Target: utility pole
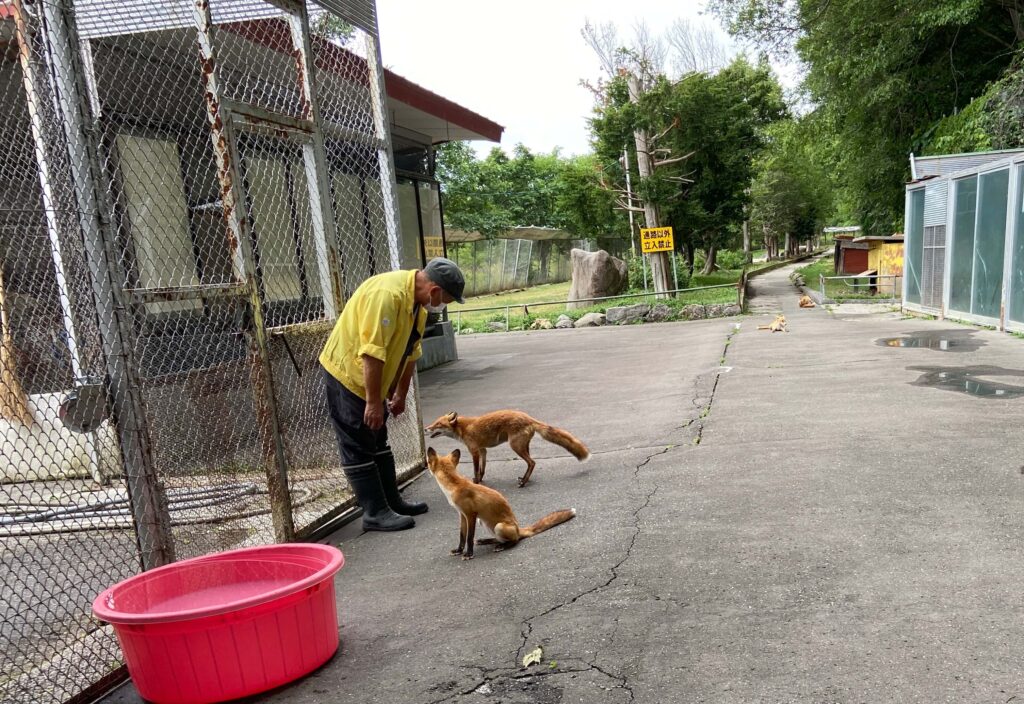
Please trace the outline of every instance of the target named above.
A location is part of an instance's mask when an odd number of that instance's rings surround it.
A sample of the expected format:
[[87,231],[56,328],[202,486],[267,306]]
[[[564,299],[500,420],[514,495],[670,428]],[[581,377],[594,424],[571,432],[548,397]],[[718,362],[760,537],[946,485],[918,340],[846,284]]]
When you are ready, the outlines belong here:
[[[669,260],[666,252],[657,252],[650,255],[651,270],[656,298],[666,298],[670,295],[664,292],[670,290],[669,275]],[[637,155],[637,167],[641,179],[650,179],[653,174],[653,166],[650,150],[648,132],[643,129],[636,129],[634,133]],[[656,228],[660,226],[659,216],[656,205],[645,198],[643,204],[646,224],[647,228]],[[631,102],[638,103],[641,93],[640,81],[636,76],[630,75],[628,81],[629,96]]]

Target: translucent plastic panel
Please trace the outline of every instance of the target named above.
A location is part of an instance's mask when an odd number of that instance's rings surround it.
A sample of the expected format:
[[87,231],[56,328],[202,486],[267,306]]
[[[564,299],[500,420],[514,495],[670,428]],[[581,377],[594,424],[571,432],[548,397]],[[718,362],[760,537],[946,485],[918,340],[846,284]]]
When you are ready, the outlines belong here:
[[977,201],[977,176],[955,182],[955,210],[952,242],[950,288],[950,309],[969,313],[971,309],[971,293],[975,231],[975,221]]
[[419,182],[420,217],[423,229],[424,243],[424,255],[428,261],[434,258],[444,256],[445,252],[444,248],[443,231],[440,198],[437,184],[425,182]]
[[[199,286],[189,227],[181,166],[176,145],[172,141],[122,134],[117,137],[117,146],[123,178],[125,209],[135,249],[139,286],[146,288]],[[199,307],[201,302],[194,300],[147,303],[150,312],[158,313]]]
[[1006,219],[1008,195],[1009,170],[1003,170],[981,176],[977,232],[974,259],[974,280],[971,313],[995,319],[1000,316],[1006,229]]
[[906,267],[907,285],[907,302],[921,304],[921,284],[920,280],[923,246],[923,227],[925,196],[925,191],[921,189],[910,193],[910,218],[907,228],[907,263]]
[[1024,322],[1024,214],[1024,171],[1024,167],[1018,167],[1018,185],[1014,203],[1018,213],[1011,252],[1012,260],[1009,303],[1009,319],[1018,322]]
[[397,182],[397,195],[401,236],[402,265],[408,268],[418,268],[422,267],[421,258],[421,236],[415,183],[404,179]]

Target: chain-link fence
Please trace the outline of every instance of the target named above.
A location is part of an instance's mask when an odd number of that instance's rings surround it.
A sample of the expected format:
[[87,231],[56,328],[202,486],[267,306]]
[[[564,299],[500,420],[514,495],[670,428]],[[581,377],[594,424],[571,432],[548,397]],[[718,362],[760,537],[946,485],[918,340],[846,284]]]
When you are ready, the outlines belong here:
[[466,277],[466,296],[474,296],[543,284],[564,282],[571,279],[570,251],[574,248],[590,251],[605,249],[615,256],[622,256],[629,251],[629,240],[598,240],[586,239],[564,240],[492,239],[467,242],[447,243],[447,255],[460,266]]
[[[346,297],[369,275],[397,267],[399,247],[393,173],[373,4],[364,0],[0,0],[0,431],[5,466],[0,474],[0,702],[57,702],[86,697],[120,667],[120,653],[111,630],[92,619],[89,602],[102,588],[144,569],[206,552],[305,537],[341,512],[350,500],[326,413],[317,356]],[[412,471],[423,461],[419,414],[415,402],[390,432],[400,470]]]

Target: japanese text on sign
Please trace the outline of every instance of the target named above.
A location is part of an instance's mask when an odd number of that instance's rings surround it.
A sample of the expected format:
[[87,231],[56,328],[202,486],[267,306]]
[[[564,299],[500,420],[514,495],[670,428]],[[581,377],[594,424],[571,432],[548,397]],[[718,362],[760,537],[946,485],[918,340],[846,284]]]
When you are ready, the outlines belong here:
[[429,261],[435,258],[444,257],[444,251],[443,240],[441,236],[424,236],[423,238],[425,258]]
[[674,248],[673,227],[662,227],[660,228],[641,228],[640,232],[641,238],[641,249],[643,253],[666,252],[671,252]]

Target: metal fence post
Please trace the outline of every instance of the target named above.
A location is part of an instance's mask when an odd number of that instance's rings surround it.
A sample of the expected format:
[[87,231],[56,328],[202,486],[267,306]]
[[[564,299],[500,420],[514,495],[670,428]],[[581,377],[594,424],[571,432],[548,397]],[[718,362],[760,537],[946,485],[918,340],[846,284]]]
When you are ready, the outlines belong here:
[[[104,199],[103,172],[99,164],[98,140],[87,97],[73,8],[64,0],[50,0],[39,4],[38,27],[54,92],[59,98],[54,105],[66,142],[76,209],[97,310],[107,376],[107,390],[118,435],[143,568],[148,569],[173,561],[174,554],[166,496],[153,466],[148,428],[124,316],[126,306],[120,286],[115,283],[116,259],[112,252],[110,212]],[[23,0],[15,0],[14,12],[24,62],[33,43]],[[47,207],[58,209],[63,205],[52,201]]]
[[340,314],[344,299],[344,290],[341,278],[337,231],[323,134],[321,130],[320,110],[316,89],[310,37],[311,33],[306,6],[303,2],[294,15],[289,13],[289,21],[299,69],[304,107],[314,125],[310,143],[302,145],[310,203],[314,240],[316,244],[318,268],[324,304],[324,317],[333,320]]
[[250,318],[244,331],[250,347],[250,366],[257,416],[260,427],[263,453],[276,540],[283,543],[294,539],[294,527],[287,473],[287,463],[283,437],[274,397],[274,386],[268,339],[258,287],[255,278],[254,253],[248,230],[249,224],[234,138],[231,112],[222,104],[213,39],[213,23],[208,0],[194,0],[193,4],[207,112],[216,162],[228,243],[232,252],[233,272],[236,281],[247,285]]

